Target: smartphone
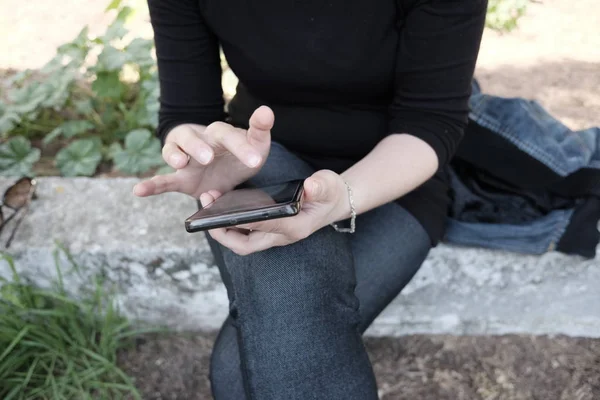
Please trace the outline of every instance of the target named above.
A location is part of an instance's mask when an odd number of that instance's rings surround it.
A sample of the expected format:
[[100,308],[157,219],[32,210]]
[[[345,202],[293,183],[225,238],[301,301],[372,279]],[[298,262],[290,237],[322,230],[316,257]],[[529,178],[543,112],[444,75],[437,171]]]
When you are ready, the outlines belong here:
[[233,190],[224,194],[213,202],[204,206],[184,221],[187,232],[195,232],[273,219],[294,216],[300,212],[304,180],[295,180],[270,186],[255,188],[246,188]]

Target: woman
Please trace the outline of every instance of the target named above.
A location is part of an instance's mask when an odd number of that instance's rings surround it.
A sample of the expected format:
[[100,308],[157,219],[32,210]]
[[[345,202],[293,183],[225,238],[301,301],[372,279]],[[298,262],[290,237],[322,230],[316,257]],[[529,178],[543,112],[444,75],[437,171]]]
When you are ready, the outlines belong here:
[[[304,207],[298,216],[252,224],[239,229],[212,229],[209,240],[229,294],[230,314],[222,328],[213,351],[210,379],[215,399],[377,399],[377,385],[360,334],[413,277],[432,246],[441,240],[448,201],[445,168],[459,141],[467,121],[468,99],[487,8],[486,0],[433,0],[331,1],[149,0],[161,86],[160,134],[165,161],[178,171],[139,183],[133,192],[140,197],[175,191],[185,193],[206,203],[245,182],[261,186],[305,177]],[[240,81],[237,93],[224,114],[219,45]],[[348,222],[356,222],[353,234],[341,232]]]

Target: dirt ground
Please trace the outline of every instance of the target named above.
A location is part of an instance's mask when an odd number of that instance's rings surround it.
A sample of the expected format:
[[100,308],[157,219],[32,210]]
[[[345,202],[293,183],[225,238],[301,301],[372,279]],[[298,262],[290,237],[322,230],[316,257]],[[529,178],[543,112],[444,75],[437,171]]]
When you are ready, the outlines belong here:
[[578,129],[600,125],[600,12],[596,10],[597,2],[593,0],[546,0],[530,4],[526,17],[522,19],[518,31],[503,35],[486,30],[482,43],[476,75],[482,84],[485,93],[508,97],[522,97],[537,100],[555,116],[572,129]]
[[[497,336],[493,337],[459,337],[423,335],[398,338],[367,339],[367,345],[378,379],[382,400],[600,400],[600,340],[562,337]],[[572,128],[577,129],[600,124],[600,14],[597,10],[597,0],[545,0],[531,5],[518,30],[505,36],[489,31],[485,33],[476,74],[481,81],[484,92],[505,96],[517,96],[536,99],[554,115]],[[12,68],[17,69],[40,67],[51,56],[57,46],[75,36],[84,24],[90,24],[93,31],[98,31],[109,19],[101,13],[107,1],[95,0],[63,0],[59,4],[43,0],[0,0],[0,69]],[[120,356],[125,370],[135,376],[146,400],[209,400],[210,396],[207,377],[208,361],[214,333],[189,335],[175,334],[162,338],[148,338],[134,350]],[[134,26],[141,32],[148,33],[148,27],[143,18]]]
[[[366,344],[377,377],[381,400],[600,400],[600,340],[578,338],[526,336],[462,337],[423,335],[413,335],[400,338],[367,338]],[[122,355],[124,369],[137,379],[138,385],[146,400],[207,400],[211,398],[208,377],[208,362],[214,334],[182,335],[149,339],[127,354]]]

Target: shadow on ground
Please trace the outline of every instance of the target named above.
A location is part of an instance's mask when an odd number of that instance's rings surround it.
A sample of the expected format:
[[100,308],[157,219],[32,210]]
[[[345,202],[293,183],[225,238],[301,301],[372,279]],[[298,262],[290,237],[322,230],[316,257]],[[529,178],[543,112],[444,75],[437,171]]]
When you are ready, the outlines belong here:
[[[366,344],[377,376],[382,400],[592,400],[600,398],[600,339],[532,337],[528,336],[466,337],[412,335],[400,338],[368,338]],[[179,335],[161,338],[148,338],[135,349],[121,356],[121,362],[127,372],[133,375],[146,400],[211,400],[207,375],[214,334]]]

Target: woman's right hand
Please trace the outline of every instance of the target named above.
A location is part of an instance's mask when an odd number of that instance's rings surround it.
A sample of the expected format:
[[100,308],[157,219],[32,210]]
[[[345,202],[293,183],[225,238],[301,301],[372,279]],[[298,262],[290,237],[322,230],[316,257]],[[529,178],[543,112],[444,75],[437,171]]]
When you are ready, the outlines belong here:
[[171,130],[166,138],[162,153],[164,160],[172,167],[176,169],[174,173],[156,176],[141,182],[134,187],[134,194],[141,197],[151,196],[167,192],[178,192],[187,194],[198,199],[202,193],[213,191],[223,194],[258,173],[269,153],[271,142],[271,132],[274,122],[274,114],[270,108],[263,106],[256,110],[250,118],[248,130],[237,128],[223,122],[216,122],[206,127],[193,124],[182,124]]

